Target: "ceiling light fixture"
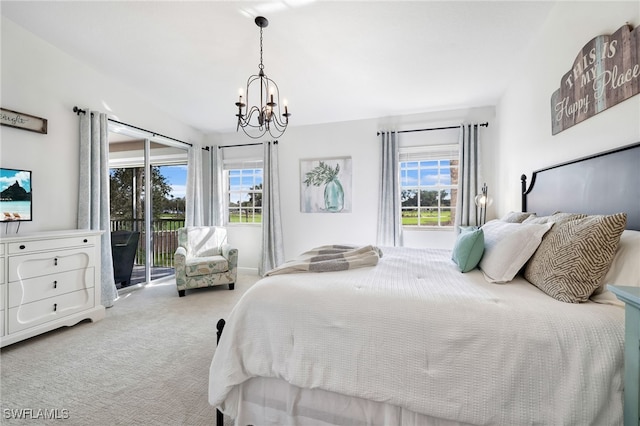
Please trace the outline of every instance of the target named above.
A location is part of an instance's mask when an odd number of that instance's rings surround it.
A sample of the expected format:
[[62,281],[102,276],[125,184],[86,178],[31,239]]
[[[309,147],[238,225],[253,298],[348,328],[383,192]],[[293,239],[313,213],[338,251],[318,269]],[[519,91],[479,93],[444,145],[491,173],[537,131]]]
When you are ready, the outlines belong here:
[[[286,130],[290,114],[285,100],[283,104],[285,113],[281,113],[280,104],[280,96],[277,84],[264,73],[263,58],[263,28],[268,27],[268,19],[258,15],[255,19],[256,26],[260,27],[260,58],[259,71],[257,75],[252,75],[247,81],[246,92],[246,105],[243,101],[243,92],[240,88],[239,99],[235,104],[238,108],[237,119],[237,131],[241,128],[249,137],[257,139],[263,136],[268,132],[274,138],[280,137]],[[254,87],[253,93],[259,92],[259,104],[250,105],[250,90],[253,83]]]

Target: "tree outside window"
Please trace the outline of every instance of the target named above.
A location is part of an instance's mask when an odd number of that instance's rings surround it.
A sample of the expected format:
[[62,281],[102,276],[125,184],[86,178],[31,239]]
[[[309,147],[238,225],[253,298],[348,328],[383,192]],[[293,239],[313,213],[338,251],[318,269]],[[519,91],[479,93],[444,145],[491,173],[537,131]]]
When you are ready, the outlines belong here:
[[228,208],[227,219],[228,223],[262,223],[262,200],[263,178],[263,168],[252,168],[250,169],[231,169],[227,171],[227,179],[228,183],[227,194],[227,204]]
[[[145,198],[144,183],[144,167],[131,167],[127,168],[110,168],[110,215],[113,220],[142,220],[144,216],[144,202]],[[152,195],[152,219],[160,219],[166,211],[172,210],[184,217],[184,197],[180,205],[180,199],[174,200],[174,197],[170,195],[172,188],[158,166],[151,166],[152,179],[151,183]]]
[[402,213],[402,225],[412,227],[452,227],[454,223],[458,181],[458,159],[430,159],[429,160],[401,161],[400,166],[401,203]]

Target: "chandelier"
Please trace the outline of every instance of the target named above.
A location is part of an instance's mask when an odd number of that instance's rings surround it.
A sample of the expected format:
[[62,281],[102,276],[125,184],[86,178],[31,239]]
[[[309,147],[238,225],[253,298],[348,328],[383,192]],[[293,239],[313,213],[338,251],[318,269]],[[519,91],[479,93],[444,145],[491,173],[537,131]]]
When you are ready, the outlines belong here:
[[[257,139],[263,136],[268,132],[273,138],[278,138],[283,134],[287,127],[290,114],[285,100],[283,104],[285,113],[281,113],[279,88],[276,83],[265,75],[263,63],[263,28],[268,27],[268,19],[258,15],[255,19],[256,26],[260,27],[260,61],[258,74],[248,77],[246,89],[246,104],[243,100],[243,92],[240,88],[239,99],[235,104],[238,108],[237,119],[237,132],[241,127],[248,137]],[[259,103],[251,105],[252,96],[259,99]]]

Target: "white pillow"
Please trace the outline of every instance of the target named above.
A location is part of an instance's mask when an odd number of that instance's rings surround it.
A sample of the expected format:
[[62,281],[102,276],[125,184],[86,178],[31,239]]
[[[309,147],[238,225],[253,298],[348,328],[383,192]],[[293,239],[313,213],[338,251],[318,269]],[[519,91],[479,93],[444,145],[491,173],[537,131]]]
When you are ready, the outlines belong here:
[[513,223],[521,223],[526,219],[531,216],[535,217],[535,213],[525,212],[520,212],[512,211],[500,218],[501,221]]
[[622,234],[613,260],[608,271],[603,280],[603,285],[610,284],[624,286],[640,287],[640,231],[624,230]]
[[540,224],[509,223],[498,220],[492,220],[482,227],[485,240],[485,251],[479,265],[487,281],[495,283],[503,283],[511,281],[533,254],[540,244],[545,233],[552,227],[552,223]]
[[591,298],[593,302],[624,306],[624,302],[620,301],[614,294],[606,289],[606,284],[635,287],[640,287],[640,231],[624,230],[621,236],[614,258],[608,271],[602,281],[600,289]]

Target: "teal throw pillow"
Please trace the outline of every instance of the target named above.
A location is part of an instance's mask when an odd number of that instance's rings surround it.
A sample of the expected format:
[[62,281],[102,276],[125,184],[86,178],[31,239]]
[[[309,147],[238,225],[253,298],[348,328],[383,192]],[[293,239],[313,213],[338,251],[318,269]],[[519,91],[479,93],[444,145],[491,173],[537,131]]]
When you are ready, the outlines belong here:
[[474,269],[480,261],[484,252],[484,231],[480,228],[467,228],[465,229],[461,229],[461,233],[458,236],[453,249],[452,255],[452,259],[458,266],[460,270],[464,273]]

